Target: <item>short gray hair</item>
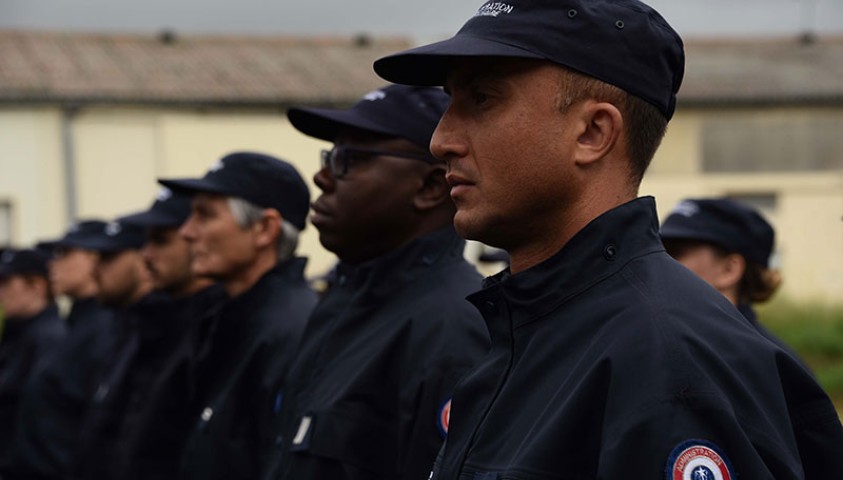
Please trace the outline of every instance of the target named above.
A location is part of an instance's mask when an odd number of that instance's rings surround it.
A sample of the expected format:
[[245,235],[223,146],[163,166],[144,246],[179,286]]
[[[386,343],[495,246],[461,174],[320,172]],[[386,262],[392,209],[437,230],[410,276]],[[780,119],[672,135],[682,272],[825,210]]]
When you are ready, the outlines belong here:
[[[228,197],[227,200],[228,205],[238,225],[242,228],[247,228],[253,225],[261,219],[264,208],[238,197]],[[277,261],[281,262],[292,257],[297,249],[299,241],[300,230],[287,221],[282,218],[281,231],[276,244]]]

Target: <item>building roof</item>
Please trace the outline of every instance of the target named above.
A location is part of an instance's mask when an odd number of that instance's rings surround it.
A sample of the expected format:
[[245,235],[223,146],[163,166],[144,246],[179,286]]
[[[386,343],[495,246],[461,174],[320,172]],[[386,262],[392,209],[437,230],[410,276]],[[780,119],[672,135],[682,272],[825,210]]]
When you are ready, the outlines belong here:
[[[0,103],[97,103],[286,106],[292,104],[344,104],[359,98],[360,94],[384,84],[373,72],[372,63],[377,58],[412,46],[403,39],[338,38],[329,39],[260,37],[148,35],[66,33],[0,30]],[[680,106],[732,104],[843,103],[843,38],[820,38],[810,42],[795,39],[686,41],[687,70],[679,96]]]
[[725,104],[810,104],[843,103],[843,38],[820,38],[805,37],[771,40],[738,40],[686,41],[686,73],[679,95],[679,105]]
[[180,37],[165,32],[157,36],[36,32],[28,31],[0,31],[0,102],[170,104],[223,105],[288,105],[294,103],[342,104],[357,99],[360,95],[386,83],[372,71],[373,60],[410,46],[406,40],[357,38],[314,39],[263,37],[200,36]]

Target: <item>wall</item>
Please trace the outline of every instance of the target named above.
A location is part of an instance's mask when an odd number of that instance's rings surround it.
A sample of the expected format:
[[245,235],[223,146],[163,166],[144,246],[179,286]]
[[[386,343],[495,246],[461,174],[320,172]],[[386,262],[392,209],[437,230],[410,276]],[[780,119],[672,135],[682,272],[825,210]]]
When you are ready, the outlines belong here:
[[[784,282],[779,295],[796,300],[843,304],[843,181],[843,137],[837,133],[837,138],[822,137],[819,143],[816,136],[805,135],[805,127],[820,118],[839,123],[843,117],[843,110],[795,108],[757,110],[715,109],[678,111],[665,139],[642,185],[640,194],[656,195],[660,218],[664,218],[675,204],[684,198],[714,196],[730,196],[756,202],[776,230],[776,252],[773,262],[783,270]],[[705,152],[716,152],[718,145],[704,147],[706,126],[727,118],[736,129],[728,140],[736,149],[740,148],[748,158],[758,151],[757,157],[742,159],[743,169],[756,171],[712,172],[706,170],[706,164],[724,170],[717,158],[705,158]],[[764,148],[752,148],[768,139],[768,143],[781,142],[782,128],[772,129],[768,132],[777,138],[760,137],[758,124],[775,122],[778,128],[785,121],[793,122],[794,139],[788,147],[806,157],[795,158],[791,164],[766,165],[767,155]],[[812,165],[812,152],[823,155],[823,171],[796,169],[793,164]],[[818,149],[817,143],[827,144],[841,142],[835,157],[828,157],[828,148]],[[752,134],[744,136],[737,118],[741,120]],[[766,168],[780,170],[772,172],[757,171]],[[801,146],[799,139],[811,142]]]
[[[83,108],[71,121],[76,162],[78,216],[112,217],[147,208],[157,190],[156,177],[201,176],[210,165],[226,153],[238,150],[255,150],[273,154],[294,163],[309,183],[313,197],[319,195],[311,180],[318,167],[318,151],[328,145],[300,134],[288,124],[284,115],[277,111],[206,111],[154,108]],[[782,295],[795,299],[843,304],[843,155],[838,168],[819,172],[705,172],[704,126],[719,118],[748,117],[745,110],[679,110],[641,188],[641,194],[655,195],[661,219],[683,198],[727,195],[763,200],[764,212],[778,231],[776,263],[782,267],[785,279]],[[62,145],[62,111],[48,108],[12,109],[0,109],[0,204],[7,199],[14,205],[13,239],[21,245],[60,234],[67,226]],[[311,225],[303,235],[301,252],[311,258],[307,272],[311,277],[330,268],[335,258],[319,246],[317,232]],[[775,113],[775,118],[815,119],[810,108]],[[770,110],[757,112],[760,118],[770,118]],[[476,245],[469,250],[469,256],[480,254]],[[829,115],[829,109],[823,109],[821,115]]]

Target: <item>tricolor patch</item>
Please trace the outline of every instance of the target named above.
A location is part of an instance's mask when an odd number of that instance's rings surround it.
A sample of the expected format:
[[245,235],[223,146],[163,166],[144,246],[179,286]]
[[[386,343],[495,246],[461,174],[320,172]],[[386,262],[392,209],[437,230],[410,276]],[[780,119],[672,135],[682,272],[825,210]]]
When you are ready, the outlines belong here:
[[438,414],[438,418],[437,423],[439,430],[443,437],[443,438],[447,436],[449,426],[451,405],[451,398],[449,398],[443,402],[439,409]]
[[666,480],[731,480],[736,477],[727,457],[713,443],[703,440],[694,439],[683,442],[673,449],[668,458],[666,470]]

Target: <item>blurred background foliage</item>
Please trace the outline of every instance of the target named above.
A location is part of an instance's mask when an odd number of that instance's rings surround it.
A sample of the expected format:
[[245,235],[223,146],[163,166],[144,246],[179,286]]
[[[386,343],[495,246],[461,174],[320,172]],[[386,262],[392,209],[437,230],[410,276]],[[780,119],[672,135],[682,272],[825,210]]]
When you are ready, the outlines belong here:
[[760,322],[794,350],[810,367],[823,387],[833,399],[839,413],[843,414],[843,306],[826,306],[792,302],[785,299],[777,299],[765,305],[760,305],[757,309]]

